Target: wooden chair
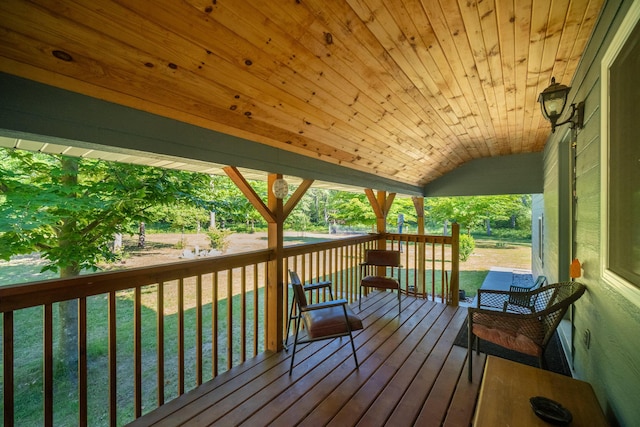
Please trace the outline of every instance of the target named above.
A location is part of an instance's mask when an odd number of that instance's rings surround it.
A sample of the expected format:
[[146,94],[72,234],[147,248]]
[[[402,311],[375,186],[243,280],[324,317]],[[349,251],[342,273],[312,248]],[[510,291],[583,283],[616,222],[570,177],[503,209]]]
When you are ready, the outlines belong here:
[[[349,336],[351,346],[355,362],[357,368],[359,367],[352,335],[352,331],[362,329],[363,325],[361,319],[352,312],[346,299],[341,299],[322,302],[308,305],[304,286],[298,281],[296,282],[292,281],[295,302],[298,308],[299,318],[296,322],[296,329],[291,358],[291,362],[289,375],[292,374],[296,349],[298,344],[345,336]],[[300,338],[300,324],[304,325],[306,333],[306,338]]]
[[[292,284],[294,283],[302,285],[305,292],[328,289],[330,300],[333,300],[332,289],[332,281],[324,281],[303,285],[297,273],[289,269],[289,276]],[[300,314],[299,310],[296,315],[294,312],[296,304],[294,299],[291,305],[285,338],[283,344],[285,351],[288,351],[288,340],[290,333],[291,322],[295,322],[296,330],[299,326]],[[310,295],[311,302],[312,304],[312,295]]]
[[[400,314],[401,308],[400,281],[400,252],[388,250],[367,250],[365,253],[365,261],[360,264],[361,272],[361,281],[359,291],[359,306],[361,309],[362,293],[362,287],[384,289],[397,290],[398,298],[398,309]],[[391,268],[390,276],[384,275],[379,275],[379,267]]]
[[[477,297],[477,307],[469,307],[468,312],[468,379],[472,381],[472,357],[473,346],[476,341],[479,354],[479,340],[481,339],[518,352],[537,357],[541,368],[544,368],[544,353],[551,337],[568,309],[585,291],[585,286],[577,282],[562,282],[549,285],[530,291],[514,293],[510,291],[490,290],[479,290]],[[508,311],[504,301],[509,301],[510,297],[527,298],[535,301],[529,313]],[[505,309],[485,308],[481,307],[498,307],[502,305]]]

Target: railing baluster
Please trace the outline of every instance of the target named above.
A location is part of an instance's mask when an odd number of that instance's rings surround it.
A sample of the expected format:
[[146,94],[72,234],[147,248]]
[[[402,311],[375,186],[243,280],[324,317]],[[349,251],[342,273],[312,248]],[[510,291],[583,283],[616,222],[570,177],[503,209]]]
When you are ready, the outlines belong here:
[[157,398],[158,406],[163,405],[165,400],[164,391],[164,282],[159,282],[157,286],[157,297],[156,310],[157,316],[156,323],[157,329],[156,336],[157,358]]
[[116,332],[117,328],[116,321],[116,291],[111,291],[108,295],[108,339],[109,381],[109,424],[115,427],[117,423],[117,347]]
[[[254,334],[253,353],[254,358],[258,353],[258,347],[259,339],[258,335],[259,327],[258,329],[259,321],[258,323],[259,315],[258,280],[258,272],[259,274],[258,263],[253,265],[254,270],[253,277],[253,301],[254,311],[253,330]],[[285,288],[285,301],[287,297],[286,292],[287,288]]]
[[232,295],[232,268],[227,271],[227,369],[231,369],[232,365],[233,353],[232,339],[233,333],[233,318]]
[[212,377],[216,377],[218,374],[218,305],[218,280],[219,276],[217,270],[212,277]]
[[202,275],[198,275],[196,279],[196,350],[195,354],[196,358],[196,385],[201,385],[203,380],[203,348],[202,335],[203,331],[202,296]]
[[445,295],[447,291],[445,281],[445,247],[444,242],[441,242],[441,295],[441,299],[442,303],[446,303],[447,297],[446,295]]
[[344,273],[343,275],[344,267],[344,248],[337,248],[337,254],[336,261],[338,264],[338,274],[337,272],[338,280],[339,291],[338,295],[341,295],[337,298],[343,298],[344,294]]
[[[408,243],[408,238],[405,242],[404,248],[405,266],[405,284],[407,296],[409,293],[409,272],[411,267],[409,263],[409,253],[410,251]],[[413,294],[415,297],[415,286],[413,289]]]
[[246,333],[246,306],[247,308],[246,299],[246,267],[242,267],[241,272],[241,307],[240,312],[241,318],[241,322],[240,361],[241,363],[246,361],[246,342],[247,338]]
[[184,394],[185,378],[185,361],[184,338],[184,279],[180,278],[178,281],[178,293],[177,310],[178,308],[177,318],[178,356],[178,396]]
[[13,324],[14,312],[3,312],[3,378],[4,384],[3,388],[4,412],[4,426],[11,427],[14,425],[14,355]]
[[294,255],[293,260],[293,267],[290,266],[290,257],[285,257],[284,260],[283,275],[284,273],[283,290],[283,302],[282,306],[283,316],[284,322],[283,320],[282,336],[286,338],[288,324],[290,304],[296,304],[292,301],[290,303],[289,282],[288,272],[291,268],[291,270],[296,271],[296,258]]
[[[87,426],[88,420],[88,398],[87,394],[88,388],[88,375],[87,352],[87,297],[80,297],[78,303],[78,340],[79,350],[78,381],[79,417],[78,422],[79,426]],[[51,352],[53,355],[53,347],[51,343]]]
[[43,338],[44,376],[44,425],[53,425],[53,323],[52,304],[45,304],[43,312]]
[[432,241],[431,246],[431,274],[432,294],[431,292],[432,297],[432,301],[436,301],[435,284],[435,241]]
[[142,412],[142,339],[141,335],[142,330],[141,311],[141,287],[136,287],[134,294],[134,410],[135,418],[141,417]]
[[[316,280],[319,280],[320,274],[320,251],[316,251],[318,252],[315,252],[315,274]],[[316,290],[316,297],[318,302],[321,302],[321,299],[320,290]],[[313,281],[313,271],[311,268],[310,272],[311,274],[310,282]],[[324,290],[323,293],[324,295]]]
[[[263,318],[266,319],[268,318],[268,306],[266,298],[266,292],[268,284],[267,281],[268,274],[267,273],[267,266],[266,262],[262,264],[264,274],[262,275],[263,279],[264,298],[263,302],[264,306],[264,314]],[[266,340],[268,329],[267,321],[263,321],[263,335],[266,346]]]
[[[413,250],[413,261],[414,259],[413,272],[414,270],[413,280],[414,296],[416,296],[420,295],[417,281],[418,279],[418,265],[419,255],[417,250],[418,246],[418,244],[417,239],[412,246]],[[407,249],[407,253],[409,251],[408,247]]]

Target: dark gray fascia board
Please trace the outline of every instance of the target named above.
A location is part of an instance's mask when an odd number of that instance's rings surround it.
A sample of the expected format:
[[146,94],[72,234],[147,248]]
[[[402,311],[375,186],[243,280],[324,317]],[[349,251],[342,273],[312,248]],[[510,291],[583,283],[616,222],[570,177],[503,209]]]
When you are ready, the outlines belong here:
[[131,150],[154,153],[210,163],[221,164],[295,176],[302,178],[331,182],[415,196],[422,196],[422,188],[282,150],[269,146],[94,98],[4,73],[0,73],[0,91],[2,98],[0,109],[0,134],[5,136],[28,135],[43,138],[51,137],[58,144],[62,141],[82,147],[92,144],[113,148],[117,153]]
[[534,153],[518,154],[478,159],[467,162],[456,169],[426,185],[424,189],[425,197],[462,196],[516,194],[532,194],[543,193],[543,152]]

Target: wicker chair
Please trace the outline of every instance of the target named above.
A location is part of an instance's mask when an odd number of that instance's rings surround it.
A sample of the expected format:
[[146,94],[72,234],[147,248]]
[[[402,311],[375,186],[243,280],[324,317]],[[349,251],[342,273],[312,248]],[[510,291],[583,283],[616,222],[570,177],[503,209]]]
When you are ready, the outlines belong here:
[[509,311],[525,313],[530,313],[535,310],[537,303],[537,298],[539,294],[531,294],[531,292],[544,286],[547,282],[546,276],[538,276],[533,285],[528,287],[522,286],[511,285],[509,290],[510,292],[503,305],[503,311]]
[[[474,342],[478,342],[477,352],[479,353],[479,338],[518,352],[537,357],[541,368],[544,368],[544,353],[551,337],[568,309],[585,291],[585,286],[577,282],[562,282],[544,286],[534,290],[525,292],[518,291],[517,295],[510,291],[490,290],[478,290],[477,307],[469,307],[468,312],[468,378],[472,381],[472,354]],[[521,302],[525,299],[536,302],[530,305],[530,312],[515,312],[509,311],[507,302],[514,296],[518,297]]]
[[[341,299],[322,302],[308,305],[304,286],[298,281],[292,283],[295,302],[298,306],[299,318],[296,322],[296,328],[289,373],[291,376],[293,368],[296,349],[298,344],[345,336],[349,337],[355,363],[357,368],[359,367],[355,348],[353,340],[352,331],[362,329],[363,325],[361,319],[356,315],[351,310],[346,299]],[[306,331],[306,337],[300,337],[300,323],[302,323]]]

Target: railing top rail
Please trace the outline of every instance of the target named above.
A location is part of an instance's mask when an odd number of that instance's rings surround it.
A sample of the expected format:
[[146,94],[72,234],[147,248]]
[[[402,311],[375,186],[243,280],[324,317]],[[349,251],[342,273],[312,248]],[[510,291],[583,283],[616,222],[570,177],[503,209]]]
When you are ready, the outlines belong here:
[[102,294],[113,291],[117,291],[189,277],[212,273],[268,261],[271,259],[273,251],[268,249],[193,260],[188,260],[148,267],[141,267],[112,272],[105,272],[68,278],[53,279],[25,284],[9,285],[0,287],[0,312],[6,312],[24,308]]
[[302,244],[290,246],[284,248],[284,256],[289,257],[319,251],[327,250],[335,248],[364,243],[377,240],[380,236],[377,234],[369,234],[365,235],[359,235],[357,236],[330,240],[323,242],[308,244]]
[[[7,312],[25,308],[96,295],[185,278],[222,271],[269,261],[273,259],[274,251],[267,249],[214,257],[205,257],[200,259],[188,260],[148,267],[141,267],[118,271],[106,272],[61,279],[53,279],[25,284],[0,286],[0,312]],[[284,248],[284,256],[289,257],[374,241],[378,240],[382,235],[375,233],[330,240],[318,243],[289,246]],[[451,236],[384,233],[385,238],[405,241],[450,244],[452,240]]]
[[447,244],[451,244],[453,238],[452,236],[436,235],[428,235],[408,234],[390,233],[386,233],[387,238],[391,238],[395,240],[400,240],[412,242],[421,242]]

